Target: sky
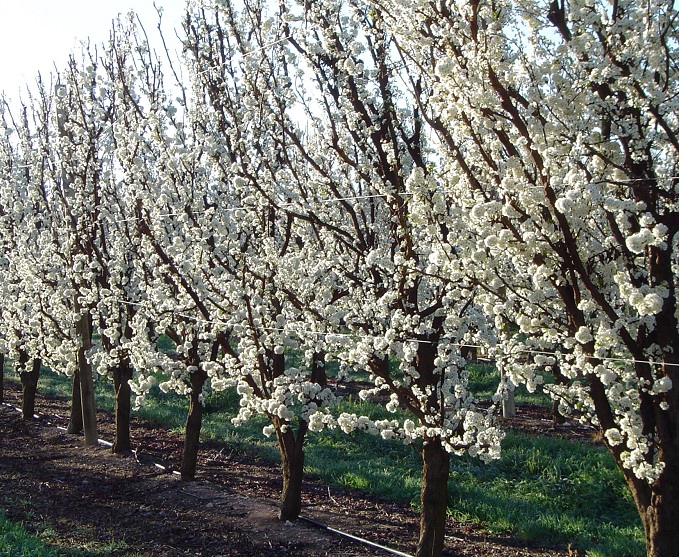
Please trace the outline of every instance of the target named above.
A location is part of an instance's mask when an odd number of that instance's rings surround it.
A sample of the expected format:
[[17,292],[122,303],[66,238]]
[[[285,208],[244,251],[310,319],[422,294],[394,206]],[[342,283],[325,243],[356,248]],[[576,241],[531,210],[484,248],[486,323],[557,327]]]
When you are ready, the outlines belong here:
[[[54,72],[55,62],[58,68],[64,67],[70,53],[76,49],[81,41],[91,40],[94,44],[104,42],[108,39],[112,21],[119,14],[125,15],[132,9],[140,16],[152,43],[157,34],[158,15],[154,7],[154,0],[0,0],[0,90],[10,98],[17,98],[27,84],[32,87],[39,73],[49,82],[49,75]],[[156,5],[162,6],[164,11],[162,25],[166,38],[175,38],[174,29],[179,28],[185,0],[155,0]]]

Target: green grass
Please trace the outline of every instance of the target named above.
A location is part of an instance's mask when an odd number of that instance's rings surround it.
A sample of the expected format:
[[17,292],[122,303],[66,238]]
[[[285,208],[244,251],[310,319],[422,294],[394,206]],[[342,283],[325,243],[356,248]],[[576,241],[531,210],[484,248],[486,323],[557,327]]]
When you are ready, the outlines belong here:
[[126,546],[125,542],[112,542],[104,544],[95,543],[85,545],[72,549],[65,550],[59,549],[50,543],[54,533],[48,528],[44,528],[36,535],[29,533],[23,525],[12,521],[8,520],[4,512],[0,509],[0,557],[106,557],[114,554],[123,557],[134,557],[140,554],[125,551]]
[[30,534],[26,531],[22,525],[9,521],[6,517],[4,513],[0,510],[0,557],[57,557],[58,553],[52,548],[50,548],[37,537]]
[[481,523],[492,531],[512,532],[526,540],[542,544],[572,544],[593,556],[639,557],[645,554],[643,534],[633,501],[611,456],[605,448],[590,443],[558,438],[536,437],[509,434],[503,444],[503,454],[501,460],[485,465],[468,458],[453,459],[449,485],[450,509],[456,518]]
[[[380,438],[361,432],[357,432],[347,435],[337,430],[326,430],[319,434],[309,436],[306,453],[306,471],[320,478],[331,486],[352,488],[375,493],[387,499],[407,503],[415,500],[420,491],[420,460],[418,452],[412,447],[399,442],[386,441]],[[337,411],[366,415],[373,419],[394,419],[395,415],[390,413],[380,406],[364,401],[342,401]]]
[[[480,524],[492,533],[509,533],[539,545],[566,546],[570,543],[593,557],[642,557],[645,553],[643,532],[630,494],[609,452],[603,447],[592,443],[554,437],[537,437],[508,433],[503,445],[502,458],[487,464],[470,457],[452,457],[449,485],[449,512],[460,521]],[[327,431],[310,439],[307,452],[307,471],[321,477],[331,485],[360,489],[376,493],[389,500],[408,502],[418,508],[421,483],[420,457],[413,447],[380,439],[360,432],[347,436],[339,432]],[[367,414],[372,404],[363,403],[344,410]],[[371,417],[383,417],[383,408]]]
[[[491,533],[507,533],[537,544],[564,548],[571,543],[591,557],[641,557],[645,554],[643,532],[631,497],[611,456],[604,447],[592,443],[559,438],[518,435],[509,432],[504,442],[502,458],[489,464],[467,457],[452,457],[449,487],[449,512],[458,520],[479,524]],[[308,436],[306,471],[335,487],[347,487],[372,492],[386,499],[419,505],[421,463],[415,448],[357,432],[348,436],[335,430]],[[260,417],[237,429],[229,420],[238,410],[238,397],[232,390],[222,393],[212,393],[207,397],[203,430],[204,439],[224,441],[237,451],[255,451],[259,457],[273,461],[278,459],[275,439],[263,437],[261,430],[267,422]],[[175,395],[162,395],[156,388],[147,399],[147,403],[138,413],[140,418],[178,430],[182,429],[186,415],[186,399]],[[480,397],[494,393],[497,376],[492,366],[473,366],[470,379],[471,388]],[[374,418],[395,417],[383,408],[372,403],[344,401],[340,410],[369,415]],[[40,390],[69,395],[69,384],[64,378],[48,372],[43,374],[39,386]],[[98,407],[111,410],[113,406],[112,388],[105,380],[98,379],[95,390]],[[517,389],[517,403],[550,404],[545,394],[523,392]]]

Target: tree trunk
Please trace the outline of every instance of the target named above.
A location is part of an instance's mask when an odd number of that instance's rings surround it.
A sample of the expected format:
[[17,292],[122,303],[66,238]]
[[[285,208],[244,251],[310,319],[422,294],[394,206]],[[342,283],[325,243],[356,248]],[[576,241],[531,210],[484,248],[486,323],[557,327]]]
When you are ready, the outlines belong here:
[[439,438],[434,438],[425,443],[422,450],[423,469],[422,474],[420,533],[416,557],[440,557],[443,553],[448,499],[448,492],[449,464],[450,456],[443,446]]
[[[91,315],[89,311],[81,311],[76,325],[76,329],[81,342],[77,355],[78,368],[80,381],[80,390],[82,410],[82,419],[84,435],[84,441],[86,446],[94,446],[98,445],[98,437],[96,415],[96,408],[94,395],[93,372],[91,364],[87,357],[87,353],[91,347],[92,330],[91,321]],[[80,307],[76,297],[76,301],[74,305],[76,311],[80,311]]]
[[22,419],[27,420],[32,420],[35,414],[35,402],[38,382],[42,360],[36,357],[33,362],[31,371],[25,370],[20,372],[20,377],[22,385]]
[[72,383],[72,392],[70,417],[67,429],[67,433],[72,434],[77,434],[83,432],[83,423],[82,402],[80,388],[80,379],[78,371],[76,370],[73,376]]
[[566,423],[566,419],[559,410],[560,404],[558,400],[553,400],[552,405],[552,416],[554,425],[560,425]]
[[288,428],[285,432],[281,431],[280,424],[275,424],[277,437],[282,461],[283,485],[280,501],[279,519],[284,522],[297,520],[301,511],[302,501],[302,487],[304,472],[304,440],[307,427],[306,422],[302,421],[296,439],[292,430]]
[[[674,369],[675,359],[665,363],[666,373],[673,381],[672,389],[665,394],[669,409],[647,408],[645,413],[643,403],[640,414],[643,420],[643,425],[655,439],[651,447],[653,462],[662,462],[664,467],[658,478],[652,483],[636,477],[633,471],[625,467],[622,456],[626,446],[622,444],[614,446],[607,444],[632,494],[645,531],[647,557],[679,557],[679,545],[676,534],[679,521],[679,388],[679,373]],[[589,378],[589,390],[596,409],[601,431],[617,426],[601,380],[592,374]],[[636,361],[636,366],[648,365],[644,362]],[[642,392],[642,398],[648,394]]]
[[[664,494],[655,494],[653,504],[647,508],[645,514],[641,516],[645,532],[648,557],[679,557],[679,544],[677,538],[677,525],[679,518],[677,498],[673,499]],[[678,493],[675,487],[674,492]]]
[[[678,296],[674,274],[673,263],[676,251],[650,247],[649,270],[654,279],[653,285],[671,285],[669,296],[665,299],[662,311],[655,315],[656,323],[655,329],[648,339],[649,346],[659,346],[665,355],[662,370],[663,375],[672,381],[672,388],[664,397],[669,406],[666,410],[655,409],[643,422],[648,429],[655,426],[653,433],[657,433],[658,460],[666,464],[658,479],[650,488],[651,493],[646,507],[639,505],[639,500],[635,496],[645,531],[648,557],[679,557],[679,539],[677,535],[679,528],[679,357],[676,352],[679,345],[679,324],[676,311]],[[637,366],[646,365],[637,362]]]
[[502,409],[502,414],[504,418],[516,417],[515,390],[515,385],[503,374],[501,377],[501,382],[503,386]]
[[113,453],[127,453],[131,452],[130,428],[131,396],[131,389],[128,381],[132,378],[132,368],[128,360],[123,360],[119,364],[113,371],[113,375],[115,396],[115,435],[112,450]]
[[185,436],[183,454],[180,470],[182,480],[187,481],[191,481],[195,479],[195,475],[197,464],[197,460],[202,423],[203,407],[200,398],[203,386],[207,377],[204,371],[200,368],[191,374],[191,392],[189,396],[189,407],[185,429]]
[[4,353],[0,353],[0,403],[4,403],[4,367],[5,357]]
[[637,506],[645,532],[647,557],[679,557],[679,544],[677,540],[677,524],[679,524],[679,455],[675,449],[674,459],[667,458],[665,469],[656,482],[650,487],[645,481],[634,478],[628,470],[624,471]]
[[504,418],[508,418],[515,417],[516,413],[515,394],[513,385],[507,389],[506,394],[502,401],[502,412]]
[[474,346],[468,346],[464,345],[460,347],[460,356],[469,362],[475,363],[478,362],[478,347]]
[[[449,466],[450,455],[443,446],[439,436],[425,440],[421,453],[423,462],[422,475],[420,531],[416,557],[439,557],[443,552],[447,510]],[[444,375],[437,371],[435,363],[444,318],[436,316],[431,324],[433,332],[417,348],[416,368],[420,375],[416,384],[425,392],[430,391],[426,403],[426,411],[434,415],[447,412],[442,403],[443,396],[439,391]]]

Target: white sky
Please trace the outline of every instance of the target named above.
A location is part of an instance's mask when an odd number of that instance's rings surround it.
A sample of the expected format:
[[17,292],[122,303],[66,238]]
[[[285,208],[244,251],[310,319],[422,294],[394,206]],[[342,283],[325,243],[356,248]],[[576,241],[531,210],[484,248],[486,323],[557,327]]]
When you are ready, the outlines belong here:
[[[74,51],[81,41],[90,39],[93,44],[105,42],[108,38],[112,20],[119,14],[125,14],[132,9],[138,14],[145,27],[152,43],[157,35],[158,16],[154,7],[154,0],[0,0],[0,93],[4,92],[10,98],[16,98],[27,84],[32,88],[39,72],[48,83],[55,66],[63,68],[70,52]],[[175,38],[174,28],[179,28],[185,0],[155,0],[156,4],[164,8],[162,27],[167,40]]]

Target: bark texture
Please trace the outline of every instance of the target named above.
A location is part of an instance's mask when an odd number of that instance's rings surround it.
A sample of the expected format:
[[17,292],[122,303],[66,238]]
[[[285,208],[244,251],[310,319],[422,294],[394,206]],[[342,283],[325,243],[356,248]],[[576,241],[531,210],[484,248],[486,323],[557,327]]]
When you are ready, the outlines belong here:
[[[304,476],[304,463],[305,459],[304,446],[306,435],[308,431],[308,422],[300,418],[296,433],[288,422],[272,415],[272,423],[275,429],[281,458],[283,485],[280,501],[279,517],[280,521],[294,521],[300,516],[302,505],[302,487]],[[315,354],[312,365],[310,380],[324,387],[327,383],[327,378],[323,354]],[[280,354],[270,354],[272,364],[270,370],[273,377],[279,377],[285,373],[285,356]]]
[[113,371],[115,398],[115,433],[112,451],[114,453],[127,453],[131,452],[130,426],[131,398],[131,389],[128,381],[132,378],[133,371],[131,366],[128,361],[122,361]]
[[82,404],[80,386],[80,378],[77,369],[73,376],[72,383],[72,390],[70,414],[69,422],[67,428],[67,433],[72,434],[77,434],[83,432],[83,423]]
[[673,458],[666,460],[667,464],[659,479],[651,487],[646,483],[631,476],[629,471],[623,470],[635,500],[645,532],[647,552],[647,557],[679,557],[679,544],[677,540],[677,526],[679,522],[679,452],[674,454]]
[[19,372],[22,386],[22,418],[25,420],[32,420],[35,413],[35,402],[40,371],[42,360],[38,358],[34,359],[30,370],[23,365],[27,364],[28,357],[24,358],[23,353],[20,357],[23,371]]
[[282,433],[279,427],[276,428],[282,464],[283,482],[280,503],[279,520],[284,521],[294,521],[299,517],[302,505],[302,486],[304,474],[303,470],[305,457],[304,450],[304,441],[306,430],[306,422],[302,422],[302,428],[297,433],[297,438],[291,428]]
[[203,407],[200,398],[205,381],[207,377],[206,373],[198,366],[198,369],[191,374],[191,392],[189,396],[189,407],[185,429],[185,435],[182,461],[180,469],[181,479],[185,481],[191,481],[195,479],[200,438],[200,433],[202,425]]
[[449,460],[450,456],[441,443],[440,439],[436,438],[424,444],[422,451],[423,468],[422,473],[420,532],[416,557],[441,557],[444,548],[448,495]]
[[[91,347],[92,331],[91,315],[88,311],[81,314],[76,323],[76,330],[81,343],[77,353],[78,371],[80,383],[80,394],[82,413],[82,420],[85,446],[94,446],[98,445],[98,435],[95,399],[94,395],[93,372],[91,364],[88,359],[87,354]],[[79,304],[76,299],[74,306],[80,312]]]
[[[447,511],[449,464],[450,456],[443,446],[440,436],[425,440],[421,453],[423,462],[422,475],[420,533],[416,557],[440,557],[443,553]],[[418,384],[423,391],[429,389],[431,393],[427,400],[427,406],[432,413],[445,411],[440,402],[437,388],[444,377],[436,372],[435,360],[437,353],[437,346],[442,330],[442,318],[436,317],[432,323],[435,333],[427,338],[428,342],[421,343],[418,348],[416,361],[419,374]]]

